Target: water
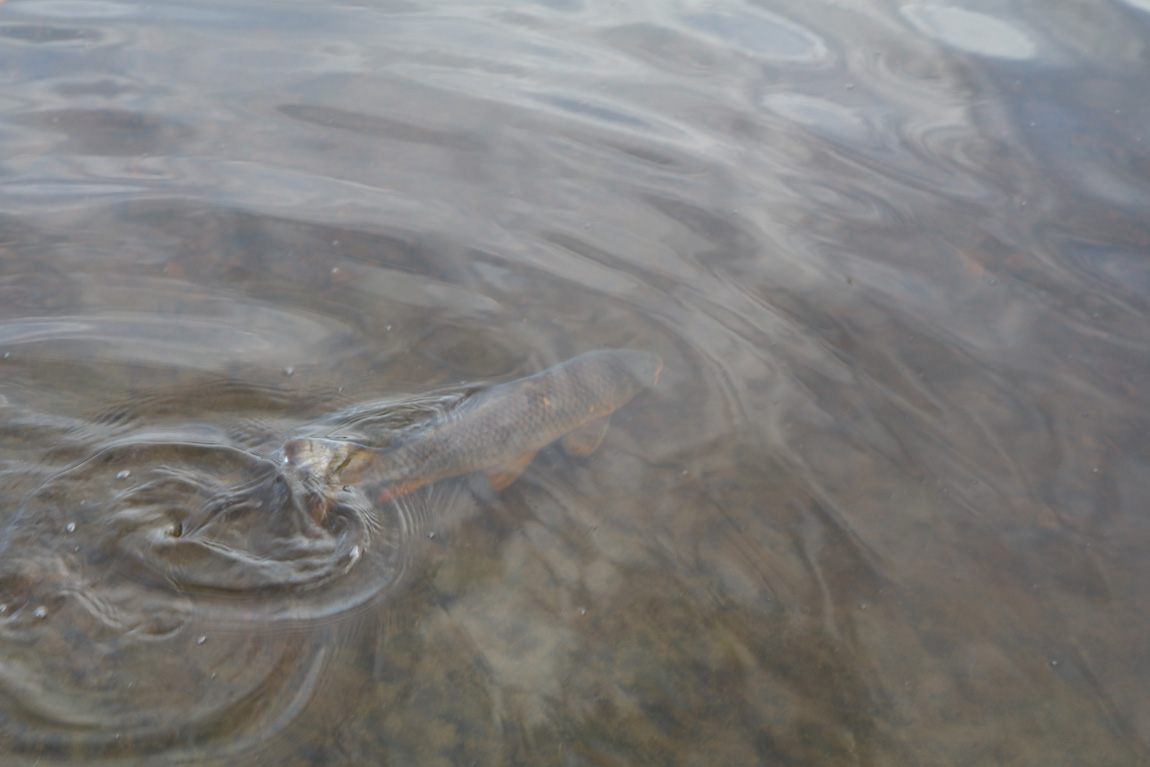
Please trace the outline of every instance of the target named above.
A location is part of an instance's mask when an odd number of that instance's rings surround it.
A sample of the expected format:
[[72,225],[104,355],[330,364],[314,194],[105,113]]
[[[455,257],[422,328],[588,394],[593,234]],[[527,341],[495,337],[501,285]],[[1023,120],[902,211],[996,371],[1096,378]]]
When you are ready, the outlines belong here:
[[[7,764],[449,764],[1126,765],[1150,762],[1148,443],[1150,190],[1150,10],[1145,1],[976,3],[604,2],[139,3],[8,0],[0,6],[0,597],[0,746]],[[584,460],[546,449],[511,488],[494,494],[480,477],[442,483],[398,508],[363,508],[316,536],[280,461],[286,438],[361,433],[382,439],[447,407],[466,390],[529,375],[590,348],[647,348],[665,360],[660,383],[618,412],[600,452]]]

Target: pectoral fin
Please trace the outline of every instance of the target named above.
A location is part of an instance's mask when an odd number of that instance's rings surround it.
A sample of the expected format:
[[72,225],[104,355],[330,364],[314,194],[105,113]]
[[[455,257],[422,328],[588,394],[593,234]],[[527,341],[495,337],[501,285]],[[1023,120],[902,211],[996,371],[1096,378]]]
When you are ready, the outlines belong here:
[[566,452],[573,456],[584,457],[595,451],[601,445],[609,426],[610,415],[592,420],[570,432],[561,439],[561,443]]
[[523,473],[535,456],[535,451],[520,455],[512,464],[487,471],[487,478],[493,490],[500,492],[509,486]]

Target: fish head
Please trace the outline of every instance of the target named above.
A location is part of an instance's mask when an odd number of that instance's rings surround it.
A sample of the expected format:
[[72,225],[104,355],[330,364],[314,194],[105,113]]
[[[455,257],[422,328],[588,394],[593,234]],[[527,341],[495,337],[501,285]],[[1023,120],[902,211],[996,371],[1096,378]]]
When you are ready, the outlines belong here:
[[289,466],[326,484],[336,484],[339,480],[340,473],[357,449],[363,449],[362,446],[346,441],[314,438],[289,439],[284,446],[285,460]]
[[655,385],[662,368],[662,359],[656,354],[642,350],[626,349],[617,349],[612,351],[609,364],[615,377],[613,404],[615,408],[620,407],[643,390]]
[[284,446],[284,462],[285,474],[294,481],[302,495],[307,498],[311,516],[317,524],[322,524],[325,520],[337,494],[342,485],[341,474],[358,452],[366,450],[363,446],[348,441],[310,438],[288,440]]

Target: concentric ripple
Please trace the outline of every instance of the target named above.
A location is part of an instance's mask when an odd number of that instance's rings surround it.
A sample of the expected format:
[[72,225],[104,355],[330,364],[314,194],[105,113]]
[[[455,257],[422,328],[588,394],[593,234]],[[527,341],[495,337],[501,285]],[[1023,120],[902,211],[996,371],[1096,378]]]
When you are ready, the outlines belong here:
[[88,460],[51,478],[29,497],[6,534],[0,552],[0,745],[15,752],[67,750],[91,757],[177,748],[181,742],[244,744],[247,728],[287,722],[311,694],[325,658],[324,646],[307,631],[367,605],[395,586],[409,560],[401,514],[392,514],[393,524],[351,493],[328,529],[319,529],[308,519],[296,481],[283,473],[281,462],[226,445],[124,440],[106,446]]

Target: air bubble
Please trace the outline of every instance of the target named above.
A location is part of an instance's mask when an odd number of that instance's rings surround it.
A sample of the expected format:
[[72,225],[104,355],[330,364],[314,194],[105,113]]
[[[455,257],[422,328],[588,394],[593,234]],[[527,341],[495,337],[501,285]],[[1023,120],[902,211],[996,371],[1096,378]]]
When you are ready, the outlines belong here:
[[116,479],[122,480],[128,478],[130,475],[130,470],[120,470],[116,475]]
[[36,618],[41,619],[45,618],[47,615],[47,609],[42,605],[37,607],[33,610],[33,614]]
[[196,643],[197,645],[201,645],[203,644],[207,641],[207,637],[205,635],[201,635],[196,639]]
[[73,533],[76,529],[76,525],[74,522],[70,522],[65,525],[65,530],[69,533]]

